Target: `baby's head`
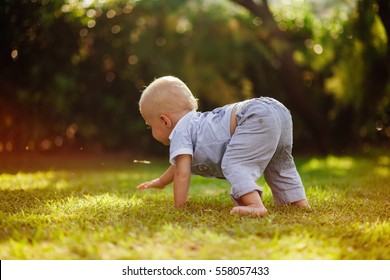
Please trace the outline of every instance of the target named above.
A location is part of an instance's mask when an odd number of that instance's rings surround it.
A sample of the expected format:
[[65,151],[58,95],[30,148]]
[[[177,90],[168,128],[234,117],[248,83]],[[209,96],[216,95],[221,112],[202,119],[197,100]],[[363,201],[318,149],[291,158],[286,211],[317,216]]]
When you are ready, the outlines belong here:
[[197,99],[193,96],[191,92],[184,82],[177,78],[172,76],[164,76],[153,81],[143,92],[139,101],[139,107],[140,111],[143,116],[156,117],[160,116],[162,114],[167,114],[174,115],[192,111],[198,109]]

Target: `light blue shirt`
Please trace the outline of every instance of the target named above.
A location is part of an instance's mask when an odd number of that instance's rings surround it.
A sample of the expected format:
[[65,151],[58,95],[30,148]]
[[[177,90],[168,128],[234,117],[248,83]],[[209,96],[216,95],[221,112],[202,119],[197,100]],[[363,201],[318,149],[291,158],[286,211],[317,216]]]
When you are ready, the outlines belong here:
[[181,118],[169,136],[170,142],[170,163],[175,165],[175,158],[179,155],[187,154],[192,156],[192,163],[191,167],[192,173],[208,177],[225,178],[221,168],[221,162],[227,146],[231,138],[230,129],[230,120],[231,112],[235,104],[231,104],[223,107],[217,108],[209,112],[201,112],[191,111]]

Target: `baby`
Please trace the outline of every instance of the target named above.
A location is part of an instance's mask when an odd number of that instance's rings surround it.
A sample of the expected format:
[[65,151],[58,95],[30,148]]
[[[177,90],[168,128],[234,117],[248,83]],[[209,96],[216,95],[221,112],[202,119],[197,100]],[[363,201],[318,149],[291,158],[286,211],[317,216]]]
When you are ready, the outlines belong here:
[[180,79],[170,76],[165,76],[155,80],[143,91],[139,103],[140,112],[146,123],[152,131],[152,135],[157,141],[170,146],[169,156],[170,166],[159,178],[140,184],[137,188],[141,190],[152,188],[163,188],[173,182],[174,202],[176,207],[183,207],[188,199],[191,173],[207,177],[224,178],[228,180],[231,185],[230,196],[237,206],[230,211],[231,214],[248,215],[263,217],[267,215],[267,211],[261,199],[262,190],[256,183],[262,174],[272,191],[275,203],[279,205],[289,204],[297,206],[308,206],[303,185],[292,156],[292,121],[290,113],[281,103],[272,98],[264,97],[252,99],[218,108],[210,112],[197,112],[198,107],[197,102],[189,89]]

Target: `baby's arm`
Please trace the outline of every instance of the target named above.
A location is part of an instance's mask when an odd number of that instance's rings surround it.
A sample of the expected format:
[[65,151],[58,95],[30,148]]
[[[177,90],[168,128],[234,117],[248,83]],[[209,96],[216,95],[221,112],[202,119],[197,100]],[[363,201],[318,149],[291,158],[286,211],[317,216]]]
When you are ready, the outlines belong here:
[[176,207],[180,207],[184,206],[188,199],[189,188],[190,184],[191,172],[191,163],[192,159],[191,155],[180,155],[176,157],[176,166],[174,170],[174,202]]
[[166,187],[168,185],[173,182],[174,175],[175,173],[175,166],[171,165],[160,177],[147,182],[145,182],[137,186],[137,189],[140,190],[144,190],[150,188],[155,188],[162,189]]

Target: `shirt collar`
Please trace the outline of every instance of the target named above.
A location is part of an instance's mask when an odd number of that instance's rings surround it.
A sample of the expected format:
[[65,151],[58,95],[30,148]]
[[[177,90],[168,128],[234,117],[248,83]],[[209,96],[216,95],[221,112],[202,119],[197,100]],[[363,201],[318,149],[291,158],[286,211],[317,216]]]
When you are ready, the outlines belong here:
[[197,111],[193,110],[189,112],[182,117],[176,124],[174,128],[171,132],[169,136],[169,140],[171,140],[175,131],[179,124],[183,122],[187,119],[191,117],[193,115],[197,113],[195,112]]

